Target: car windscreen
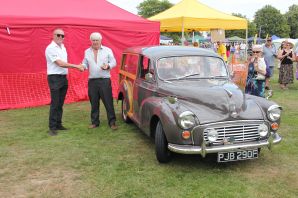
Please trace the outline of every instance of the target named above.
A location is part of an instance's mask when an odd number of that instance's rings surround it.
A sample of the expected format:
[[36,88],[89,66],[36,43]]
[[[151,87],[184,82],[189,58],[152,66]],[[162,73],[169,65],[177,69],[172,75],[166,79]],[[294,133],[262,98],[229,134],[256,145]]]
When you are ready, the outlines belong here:
[[225,64],[222,59],[216,57],[200,56],[181,56],[177,57],[170,57],[160,58],[157,62],[157,73],[159,78],[163,80],[169,80],[197,78],[227,78],[228,76],[227,70]]

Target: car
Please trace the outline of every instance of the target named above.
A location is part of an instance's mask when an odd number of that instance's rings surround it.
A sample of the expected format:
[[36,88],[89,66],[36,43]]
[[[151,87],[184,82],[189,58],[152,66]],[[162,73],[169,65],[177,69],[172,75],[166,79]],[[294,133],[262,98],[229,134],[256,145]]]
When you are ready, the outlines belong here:
[[169,162],[173,153],[190,154],[199,154],[203,157],[209,154],[217,155],[217,162],[226,162],[258,158],[261,148],[269,147],[282,141],[282,137],[276,132],[279,128],[282,108],[277,104],[264,98],[245,94],[231,79],[226,65],[222,58],[212,51],[193,47],[173,46],[144,46],[142,47],[134,47],[124,50],[119,71],[119,84],[117,100],[122,102],[121,111],[122,118],[126,123],[133,122],[149,137],[154,138],[156,158],[161,163]]

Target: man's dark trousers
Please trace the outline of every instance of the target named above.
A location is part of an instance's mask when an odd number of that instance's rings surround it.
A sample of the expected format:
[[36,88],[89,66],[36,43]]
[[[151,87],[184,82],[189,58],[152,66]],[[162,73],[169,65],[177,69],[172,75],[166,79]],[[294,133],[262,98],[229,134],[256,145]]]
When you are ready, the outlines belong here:
[[108,121],[110,126],[115,123],[116,119],[113,103],[112,90],[111,82],[110,78],[96,78],[92,79],[89,79],[88,84],[88,95],[90,100],[91,106],[91,123],[97,126],[100,124],[99,118],[100,108],[100,99],[101,99],[105,107],[107,114]]
[[62,122],[63,106],[68,87],[68,81],[66,75],[59,75],[53,74],[55,75],[48,75],[48,83],[50,88],[51,98],[50,112],[49,119],[49,127],[51,130],[55,130],[60,127],[62,126]]

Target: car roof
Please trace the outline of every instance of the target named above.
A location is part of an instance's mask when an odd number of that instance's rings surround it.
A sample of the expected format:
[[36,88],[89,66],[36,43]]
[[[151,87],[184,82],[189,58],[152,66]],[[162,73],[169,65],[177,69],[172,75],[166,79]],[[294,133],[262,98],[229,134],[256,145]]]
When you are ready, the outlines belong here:
[[137,46],[139,47],[134,47],[126,49],[123,53],[143,54],[151,59],[158,59],[163,57],[176,56],[195,55],[204,56],[208,56],[221,57],[210,49],[204,49],[195,47],[177,46]]

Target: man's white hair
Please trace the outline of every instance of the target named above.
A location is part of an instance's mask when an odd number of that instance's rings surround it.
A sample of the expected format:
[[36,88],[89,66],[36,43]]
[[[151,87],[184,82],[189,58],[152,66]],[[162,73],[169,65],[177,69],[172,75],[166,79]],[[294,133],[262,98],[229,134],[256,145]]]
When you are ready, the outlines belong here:
[[102,37],[100,33],[98,32],[93,32],[92,34],[91,32],[90,39],[91,40],[102,40]]

